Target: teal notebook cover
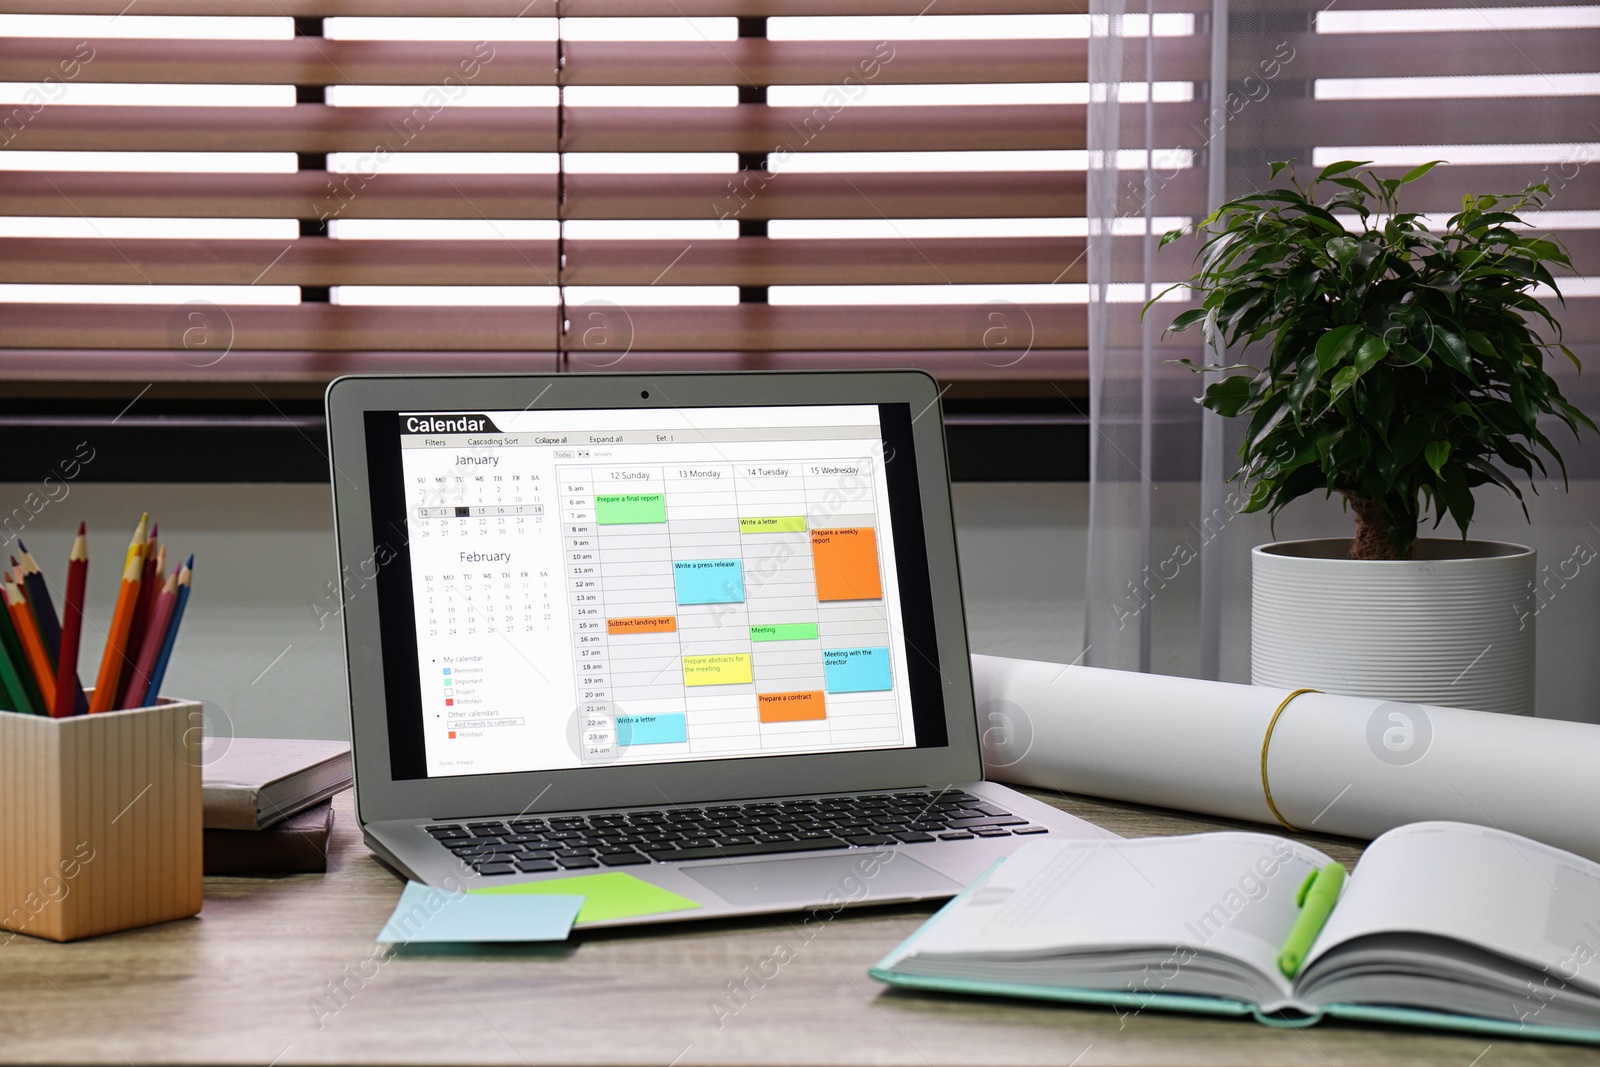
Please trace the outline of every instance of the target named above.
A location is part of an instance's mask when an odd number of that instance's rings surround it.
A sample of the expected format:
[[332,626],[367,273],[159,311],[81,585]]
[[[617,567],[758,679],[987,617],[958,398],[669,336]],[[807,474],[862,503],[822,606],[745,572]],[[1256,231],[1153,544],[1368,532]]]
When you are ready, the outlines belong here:
[[1222,997],[1161,993],[1149,994],[922,976],[899,972],[894,967],[943,916],[987,881],[1004,860],[996,863],[867,972],[874,979],[901,988],[950,993],[1013,997],[1141,1010],[1152,1009],[1228,1017],[1251,1016],[1264,1025],[1280,1028],[1301,1028],[1317,1024],[1324,1016],[1345,1021],[1419,1027],[1502,1037],[1600,1045],[1600,1020],[1596,1029],[1544,1026],[1418,1009],[1366,1004],[1335,1004],[1313,1014],[1285,1015],[1262,1013],[1254,1004]]

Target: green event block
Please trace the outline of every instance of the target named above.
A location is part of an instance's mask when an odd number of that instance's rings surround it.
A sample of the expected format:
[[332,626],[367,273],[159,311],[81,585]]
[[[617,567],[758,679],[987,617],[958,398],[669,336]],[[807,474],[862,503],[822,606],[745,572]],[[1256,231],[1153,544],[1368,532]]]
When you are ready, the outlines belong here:
[[596,522],[601,525],[622,524],[665,523],[666,519],[664,496],[660,494],[616,494],[612,495],[596,495]]
[[818,638],[818,625],[814,623],[785,623],[783,624],[755,625],[750,627],[750,638],[752,642],[807,640]]

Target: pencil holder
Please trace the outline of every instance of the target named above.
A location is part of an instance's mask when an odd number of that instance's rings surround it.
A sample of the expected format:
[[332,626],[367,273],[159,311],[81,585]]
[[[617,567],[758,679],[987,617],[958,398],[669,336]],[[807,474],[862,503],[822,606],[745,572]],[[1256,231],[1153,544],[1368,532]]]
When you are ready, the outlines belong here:
[[0,710],[0,928],[62,942],[194,915],[202,904],[201,703],[161,698],[157,706],[56,719]]

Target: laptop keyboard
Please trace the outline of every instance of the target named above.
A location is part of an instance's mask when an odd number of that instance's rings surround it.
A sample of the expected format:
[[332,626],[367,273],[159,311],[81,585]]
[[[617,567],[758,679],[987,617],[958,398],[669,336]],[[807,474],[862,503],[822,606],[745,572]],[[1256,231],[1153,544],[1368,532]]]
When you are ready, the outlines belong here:
[[928,790],[887,794],[849,795],[664,809],[635,809],[578,815],[439,823],[424,829],[471,870],[489,876],[765,855],[1048,833],[1047,828],[1029,822],[984,799],[963,792]]

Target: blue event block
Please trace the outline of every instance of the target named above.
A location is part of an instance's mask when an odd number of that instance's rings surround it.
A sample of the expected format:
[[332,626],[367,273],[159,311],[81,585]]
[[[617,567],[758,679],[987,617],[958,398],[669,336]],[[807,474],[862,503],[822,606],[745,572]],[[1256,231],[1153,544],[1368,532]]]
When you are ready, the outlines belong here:
[[741,603],[745,599],[740,559],[696,560],[674,561],[673,566],[677,605],[729,603]]
[[825,689],[829,693],[845,693],[888,690],[892,688],[889,652],[887,647],[868,647],[830,650],[824,650]]
[[615,718],[618,747],[687,742],[686,715],[679,714],[639,715],[619,715]]

